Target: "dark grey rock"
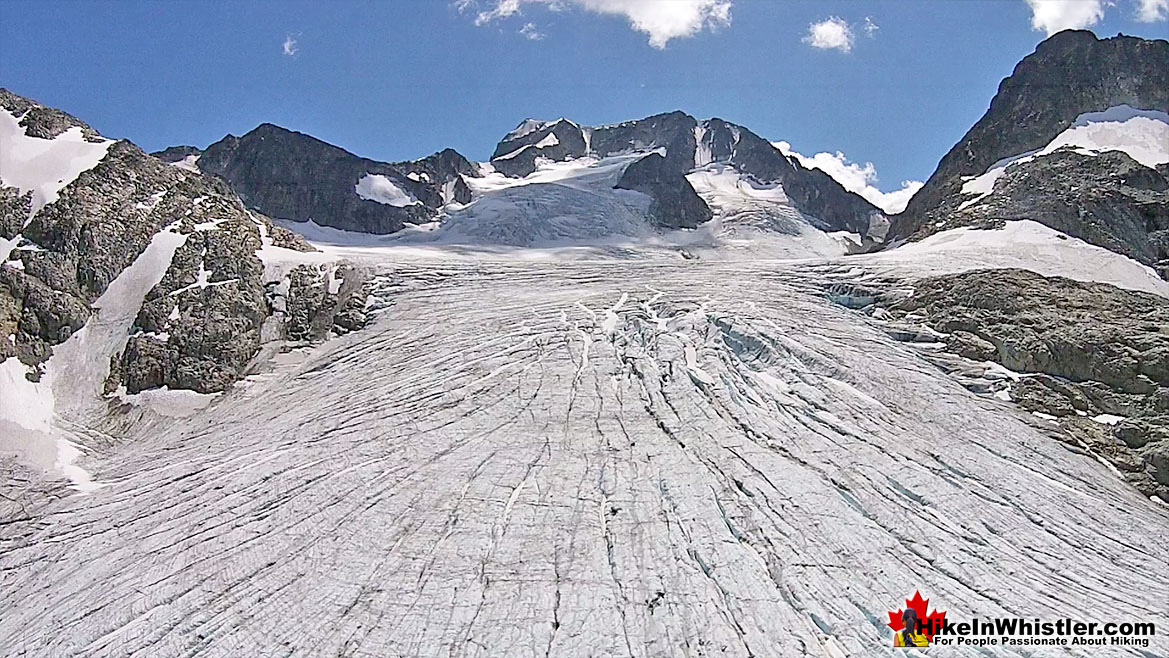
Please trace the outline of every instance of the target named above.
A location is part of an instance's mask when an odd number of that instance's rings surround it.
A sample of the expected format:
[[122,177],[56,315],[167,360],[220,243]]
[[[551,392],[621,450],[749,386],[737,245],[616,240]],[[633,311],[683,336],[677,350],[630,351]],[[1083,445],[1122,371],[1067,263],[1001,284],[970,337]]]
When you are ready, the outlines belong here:
[[713,217],[711,210],[695,191],[685,176],[669,165],[665,157],[654,153],[632,163],[625,170],[615,188],[639,191],[652,197],[650,212],[651,218],[656,226],[669,229],[695,228]]
[[[366,273],[350,267],[341,268],[336,274],[344,281],[335,293],[329,291],[323,266],[301,265],[292,270],[286,280],[286,290],[278,305],[282,310],[284,338],[294,341],[316,341],[324,339],[331,333],[343,334],[363,328],[366,322],[365,303],[369,290],[366,285],[368,278]],[[276,296],[275,291],[270,291],[270,296]]]
[[[973,361],[992,361],[1026,375],[1011,383],[1010,396],[1023,409],[1058,417],[1057,438],[1088,447],[1118,468],[1142,492],[1169,501],[1169,488],[1165,482],[1169,442],[1169,300],[1154,295],[1121,289],[1105,284],[1081,282],[1019,270],[985,270],[915,280],[912,295],[893,303],[887,316],[903,322],[919,318],[935,331],[947,333],[948,350]],[[1091,420],[1102,412],[1127,418],[1114,427]]]
[[0,88],[0,106],[19,118],[19,125],[24,128],[27,135],[44,139],[51,139],[74,127],[80,128],[86,141],[98,142],[102,140],[101,136],[89,126],[80,120],[58,109],[45,106],[17,95],[4,88]]
[[[910,202],[905,212],[896,216],[889,237],[899,239],[919,239],[939,230],[982,222],[995,217],[1029,217],[1110,249],[1122,242],[1124,253],[1151,252],[1144,235],[1161,229],[1151,226],[1147,232],[1134,232],[1124,225],[1148,212],[1157,226],[1164,222],[1164,203],[1149,208],[1143,205],[1150,193],[1158,193],[1165,175],[1138,174],[1130,165],[1102,160],[1092,164],[1068,154],[1056,159],[1049,155],[1007,170],[1014,179],[1000,192],[1004,197],[983,212],[958,213],[964,199],[960,191],[965,178],[980,175],[997,161],[1044,147],[1082,113],[1100,111],[1123,104],[1138,108],[1169,111],[1169,42],[1124,36],[1099,40],[1088,31],[1064,31],[1050,37],[1019,63],[1010,77],[1003,79],[987,113],[942,160],[934,174]],[[1085,174],[1091,182],[1078,191],[1072,190],[1071,176]],[[1113,200],[1121,204],[1115,213],[1102,213]],[[1124,180],[1107,181],[1110,166],[1116,166],[1115,175]],[[1101,231],[1099,226],[1116,220],[1120,225]]]
[[179,162],[190,156],[201,156],[202,150],[196,147],[187,145],[169,147],[161,151],[150,153],[155,156],[167,163],[174,163]]
[[[430,222],[444,203],[452,201],[465,202],[470,201],[470,191],[461,176],[478,176],[477,167],[450,149],[417,161],[393,164],[364,159],[315,138],[270,124],[263,124],[242,137],[228,136],[207,148],[197,161],[200,170],[223,178],[250,207],[272,217],[300,222],[313,221],[321,225],[347,230],[382,234],[395,232],[407,225]],[[365,175],[381,175],[411,196],[415,202],[399,207],[358,196],[356,186]]]

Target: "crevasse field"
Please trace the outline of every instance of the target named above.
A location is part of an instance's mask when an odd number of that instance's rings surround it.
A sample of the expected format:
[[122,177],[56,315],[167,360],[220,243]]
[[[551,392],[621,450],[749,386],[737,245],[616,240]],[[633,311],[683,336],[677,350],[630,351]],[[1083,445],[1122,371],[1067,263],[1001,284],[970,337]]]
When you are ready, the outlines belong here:
[[848,268],[830,264],[601,262],[595,263],[449,262],[382,265],[378,293],[390,304],[373,326],[286,362],[180,422],[164,417],[136,427],[101,464],[97,492],[63,499],[39,531],[2,538],[0,641],[14,656],[34,647],[61,655],[508,655],[662,655],[798,656],[891,655],[887,617],[913,589],[928,590],[956,616],[988,616],[1025,608],[1046,617],[1091,617],[1101,610],[1168,625],[1165,514],[1098,463],[1041,435],[1005,402],[973,395],[859,316],[812,293]]

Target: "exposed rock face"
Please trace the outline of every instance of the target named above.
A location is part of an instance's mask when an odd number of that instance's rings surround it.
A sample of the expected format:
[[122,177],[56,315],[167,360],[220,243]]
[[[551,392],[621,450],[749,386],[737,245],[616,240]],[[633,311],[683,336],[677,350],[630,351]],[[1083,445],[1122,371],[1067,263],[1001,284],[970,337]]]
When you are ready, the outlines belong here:
[[569,120],[561,119],[554,122],[534,122],[528,125],[524,124],[498,144],[491,158],[491,163],[498,172],[510,177],[524,177],[535,171],[535,160],[539,157],[560,161],[585,156],[588,151],[588,145],[584,129]]
[[31,100],[17,95],[4,88],[0,88],[0,106],[7,110],[12,114],[21,118],[19,124],[25,131],[26,135],[43,139],[52,139],[70,128],[77,127],[81,128],[86,141],[98,142],[102,141],[102,137],[88,125],[76,118],[60,110],[42,105]]
[[[159,282],[145,296],[123,346],[112,355],[107,391],[123,385],[132,393],[161,386],[205,392],[222,391],[240,377],[258,351],[265,323],[280,311],[261,257],[261,248],[281,248],[294,251],[313,250],[300,237],[247,210],[223,181],[164,163],[125,141],[111,143],[102,159],[60,190],[59,197],[29,217],[31,196],[10,187],[0,187],[0,237],[15,243],[15,248],[0,268],[0,333],[12,340],[0,340],[0,361],[15,355],[23,364],[40,367],[58,346],[92,319],[94,302],[165,232],[177,245]],[[96,133],[73,117],[3,91],[4,108],[28,124],[26,136],[43,139],[80,126],[87,139]],[[331,328],[333,312],[361,291],[357,272],[316,272],[315,280],[301,283],[326,289],[319,303],[304,305],[315,323]],[[345,324],[353,326],[359,321],[351,316]]]
[[779,182],[792,203],[804,214],[821,222],[820,228],[832,231],[843,230],[869,237],[870,226],[881,223],[884,217],[878,209],[860,196],[847,191],[836,181],[822,171],[815,169],[805,169],[796,159],[785,156],[768,141],[742,127],[715,118],[704,123],[703,141],[713,162],[728,161],[740,171],[751,175],[761,182]]
[[[913,313],[955,353],[975,361],[992,361],[1025,375],[1011,385],[1009,396],[1025,409],[1057,418],[1060,429],[1110,460],[1140,491],[1169,501],[1169,300],[1153,295],[1120,289],[1106,284],[1089,284],[1062,278],[1048,278],[1023,270],[988,270],[928,278],[913,282],[913,295],[889,307],[892,318],[908,321]],[[1103,414],[1116,416],[1114,425],[1094,420]]]
[[683,175],[677,172],[661,154],[653,153],[627,166],[616,188],[633,190],[648,194],[652,199],[650,210],[651,218],[658,227],[671,229],[684,228],[695,228],[712,217],[711,210],[695,191]]
[[[691,200],[695,194],[685,175],[698,168],[715,163],[727,164],[762,183],[780,183],[794,206],[825,230],[843,230],[868,235],[870,225],[880,224],[881,212],[859,196],[846,191],[833,179],[821,171],[804,169],[799,163],[785,156],[764,139],[744,128],[718,119],[699,121],[684,113],[676,111],[639,120],[599,127],[582,127],[564,119],[554,122],[524,121],[497,146],[492,162],[496,170],[510,177],[523,177],[535,171],[537,158],[561,161],[587,156],[602,157],[637,151],[658,151],[659,161],[638,161],[644,167],[652,166],[659,174],[656,185],[636,188],[651,195],[660,214],[655,219],[665,226],[692,226],[705,221],[711,216],[709,209],[700,207]],[[663,220],[661,212],[685,211],[688,215]],[[646,171],[631,174],[641,179]]]
[[1151,168],[1140,164],[1123,152],[1113,151],[1087,156],[1069,148],[1009,167],[996,184],[995,191],[971,206],[952,212],[936,230],[960,226],[996,227],[1006,220],[1027,219],[1037,221],[1069,235],[1122,254],[1156,268],[1164,278],[1169,271],[1169,175],[1169,167]]
[[603,157],[629,151],[663,149],[667,165],[682,174],[689,172],[695,165],[694,155],[696,151],[696,131],[699,123],[692,117],[679,111],[656,115],[640,120],[593,128],[591,132],[591,152],[599,157]]
[[155,152],[151,154],[166,162],[171,164],[182,161],[186,158],[192,156],[201,156],[203,150],[196,147],[188,145],[181,145],[169,147],[161,151]]
[[478,176],[478,168],[454,151],[449,149],[417,161],[393,164],[364,159],[318,139],[269,124],[263,124],[242,137],[228,136],[207,148],[197,160],[200,170],[223,178],[248,205],[269,216],[301,222],[310,221],[339,229],[382,234],[395,232],[407,225],[431,221],[444,203],[470,201],[470,191],[461,176]]
[[[1064,31],[1049,38],[1018,64],[1011,76],[1003,80],[988,112],[942,160],[936,172],[894,221],[890,237],[917,239],[944,228],[975,223],[1001,213],[1022,213],[1033,205],[1040,206],[1032,218],[1043,223],[1062,223],[1061,229],[1090,241],[1098,235],[1102,247],[1109,240],[1124,242],[1123,253],[1155,255],[1141,234],[1120,226],[1105,232],[1077,223],[1117,199],[1124,224],[1146,212],[1152,212],[1154,226],[1148,232],[1159,231],[1165,217],[1161,208],[1148,209],[1134,189],[1151,189],[1160,182],[1133,182],[1128,163],[1117,161],[1088,163],[1065,154],[1053,163],[1053,154],[1007,169],[1017,185],[992,194],[1011,196],[1000,205],[970,212],[957,211],[965,199],[961,191],[965,179],[982,174],[998,161],[1044,147],[1083,114],[1121,105],[1150,110],[1169,111],[1169,42],[1126,37],[1098,39],[1088,31]],[[1087,175],[1094,184],[1083,186],[1083,193],[1068,195],[1070,176]],[[1117,165],[1116,175],[1126,181],[1107,181],[1109,166]],[[1096,224],[1109,223],[1111,218],[1095,217]],[[1040,187],[1054,182],[1055,188]]]

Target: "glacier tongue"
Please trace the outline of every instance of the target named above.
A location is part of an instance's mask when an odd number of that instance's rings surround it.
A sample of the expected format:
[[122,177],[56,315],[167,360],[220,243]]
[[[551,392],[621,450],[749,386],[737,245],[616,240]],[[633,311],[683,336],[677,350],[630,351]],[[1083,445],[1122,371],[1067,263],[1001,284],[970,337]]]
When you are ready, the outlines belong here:
[[[0,644],[16,655],[650,656],[895,656],[886,616],[917,590],[954,618],[1002,615],[1150,621],[1169,626],[1166,509],[1141,497],[1099,464],[1044,437],[1008,405],[973,395],[859,317],[816,296],[820,283],[814,267],[737,262],[469,263],[449,262],[383,265],[376,286],[392,305],[372,328],[331,342],[308,360],[250,382],[184,425],[162,422],[138,427],[98,468],[105,489],[53,503],[41,520],[0,525]],[[1164,655],[1169,645],[1160,634],[1143,655]]]

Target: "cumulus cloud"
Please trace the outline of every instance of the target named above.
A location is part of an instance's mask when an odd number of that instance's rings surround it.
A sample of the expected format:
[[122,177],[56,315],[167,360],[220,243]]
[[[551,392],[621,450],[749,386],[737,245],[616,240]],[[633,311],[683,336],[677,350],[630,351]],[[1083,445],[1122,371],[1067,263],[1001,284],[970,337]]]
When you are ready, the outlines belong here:
[[1154,22],[1163,21],[1169,19],[1169,0],[1138,0],[1137,19],[1142,22]]
[[299,49],[297,39],[291,34],[287,34],[282,46],[282,54],[289,57],[294,56],[298,53]]
[[519,31],[518,33],[528,39],[537,41],[545,39],[545,35],[541,32],[538,29],[533,23],[526,23]]
[[854,39],[854,35],[850,26],[841,18],[833,16],[825,20],[809,25],[808,34],[801,40],[815,48],[824,49],[836,49],[847,54],[851,51]]
[[911,198],[925,184],[919,181],[903,181],[900,189],[890,192],[883,192],[875,185],[878,181],[876,167],[870,162],[860,164],[852,162],[841,152],[831,153],[823,152],[810,156],[806,156],[791,149],[789,142],[780,141],[771,143],[785,155],[793,157],[806,168],[819,169],[829,175],[848,191],[858,194],[888,214],[895,214],[903,211]]
[[1103,16],[1105,0],[1026,0],[1032,11],[1031,25],[1034,30],[1045,31],[1048,36],[1066,29],[1080,29],[1089,27],[1099,22]]
[[673,39],[693,36],[705,29],[716,29],[730,24],[730,16],[733,0],[481,0],[458,0],[455,5],[460,12],[476,10],[475,25],[481,25],[520,14],[525,5],[540,6],[552,10],[578,9],[594,13],[624,17],[633,29],[648,35],[650,45],[661,50]]

